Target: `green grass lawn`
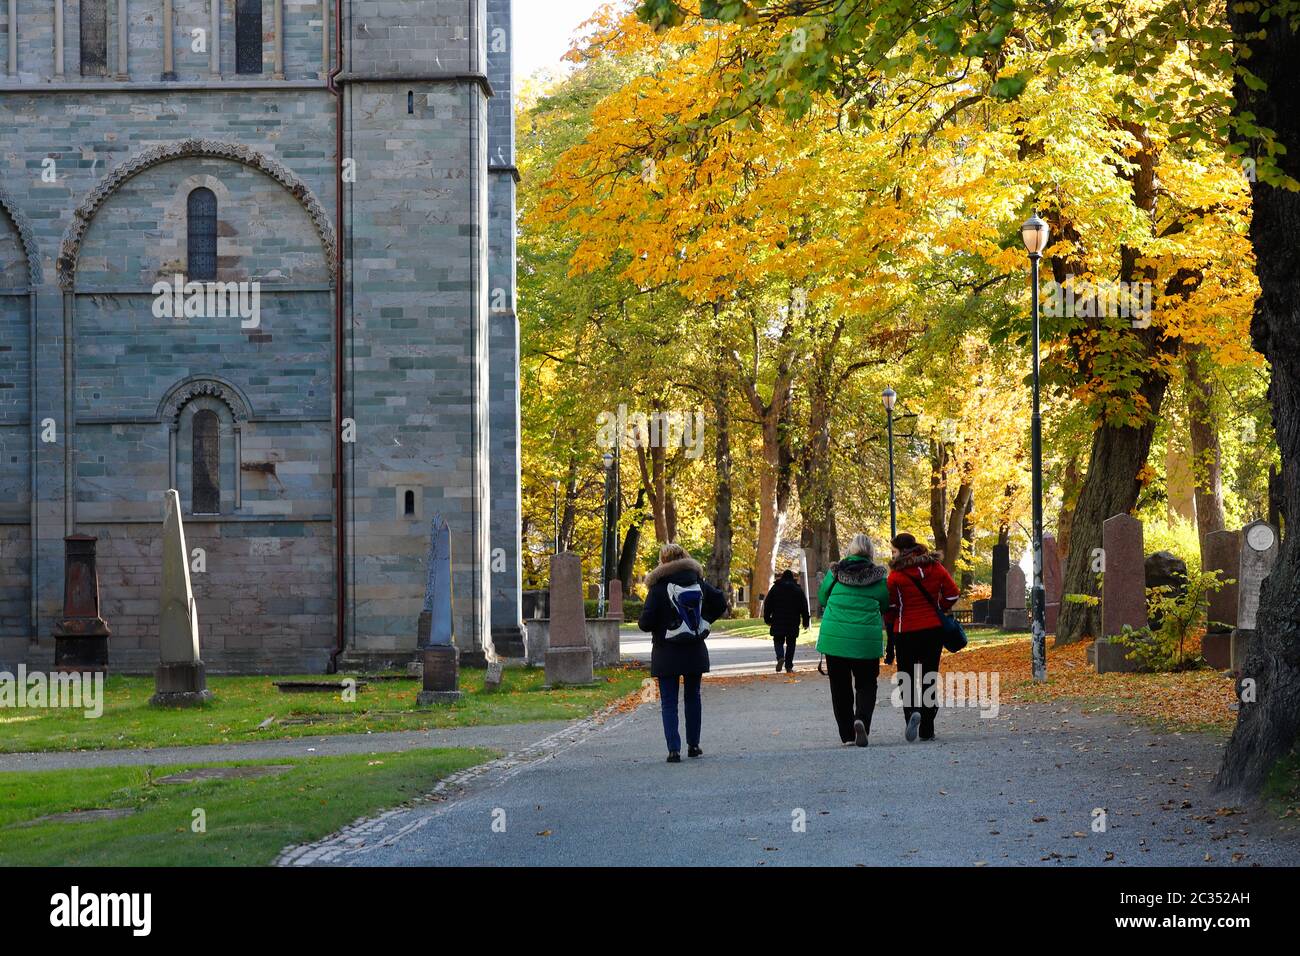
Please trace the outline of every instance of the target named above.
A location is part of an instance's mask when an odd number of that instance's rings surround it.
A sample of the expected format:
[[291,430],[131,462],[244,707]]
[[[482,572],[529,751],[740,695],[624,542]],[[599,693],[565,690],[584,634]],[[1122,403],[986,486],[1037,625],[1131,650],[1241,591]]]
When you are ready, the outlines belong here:
[[[177,784],[157,784],[159,778],[194,765],[0,773],[0,866],[252,866],[269,864],[286,846],[315,841],[357,819],[430,792],[438,779],[496,756],[487,750],[445,749],[401,753],[232,763],[220,766],[266,764],[293,765],[281,775],[254,779],[229,779]],[[28,822],[51,814],[80,810],[134,808],[133,816],[87,822],[47,821],[32,825]],[[206,832],[194,832],[195,810],[202,809]]]
[[[544,690],[542,669],[506,669],[501,690],[495,693],[483,692],[484,671],[462,670],[460,702],[417,709],[416,696],[422,686],[417,679],[372,682],[358,691],[355,702],[343,701],[341,693],[283,694],[271,683],[283,677],[212,677],[208,682],[216,697],[208,704],[190,709],[162,709],[147,705],[154,688],[152,677],[111,677],[106,681],[104,713],[98,718],[87,718],[81,710],[6,710],[0,713],[0,752],[103,749],[234,743],[307,736],[499,724],[580,718],[637,689],[646,675],[642,670],[623,668],[598,671],[596,687]],[[267,728],[258,729],[269,717],[274,720]]]

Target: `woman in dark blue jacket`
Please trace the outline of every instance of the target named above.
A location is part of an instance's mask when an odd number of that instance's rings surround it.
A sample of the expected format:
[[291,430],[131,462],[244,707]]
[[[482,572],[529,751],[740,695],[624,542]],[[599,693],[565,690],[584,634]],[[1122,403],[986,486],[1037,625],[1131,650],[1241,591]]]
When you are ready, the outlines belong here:
[[651,676],[658,680],[665,737],[669,752],[668,763],[680,763],[681,740],[678,721],[679,682],[685,685],[686,731],[690,757],[701,757],[700,739],[702,723],[701,680],[711,667],[705,641],[709,624],[723,613],[727,604],[723,593],[703,580],[703,568],[679,545],[670,543],[661,548],[659,566],[647,576],[647,596],[638,627],[652,635]]

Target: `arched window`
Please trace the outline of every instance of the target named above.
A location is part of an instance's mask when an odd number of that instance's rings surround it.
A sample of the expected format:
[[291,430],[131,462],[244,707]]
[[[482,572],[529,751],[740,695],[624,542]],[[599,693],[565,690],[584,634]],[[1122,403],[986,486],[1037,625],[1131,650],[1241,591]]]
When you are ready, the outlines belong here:
[[261,0],[236,0],[235,24],[236,74],[261,74],[263,70],[263,13]]
[[82,76],[107,76],[107,0],[80,0],[80,72]]
[[190,280],[215,280],[217,273],[217,202],[215,194],[204,186],[190,191],[187,202],[187,275]]
[[415,505],[415,494],[413,490],[406,490],[404,496],[404,516],[413,516],[416,514]]
[[193,514],[220,514],[220,421],[216,413],[210,409],[201,409],[194,414],[192,425],[191,509]]

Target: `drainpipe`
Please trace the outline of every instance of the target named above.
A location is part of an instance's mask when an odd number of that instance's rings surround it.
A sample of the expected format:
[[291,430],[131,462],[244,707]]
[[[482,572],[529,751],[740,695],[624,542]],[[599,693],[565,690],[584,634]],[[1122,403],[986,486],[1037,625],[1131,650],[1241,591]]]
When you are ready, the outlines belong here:
[[[342,437],[342,423],[344,415],[344,343],[344,295],[345,281],[344,258],[344,187],[342,167],[344,143],[344,108],[341,89],[336,81],[343,69],[342,0],[335,0],[335,66],[328,72],[327,87],[335,98],[336,112],[336,181],[335,344],[335,460],[334,477],[337,521],[336,536],[336,645],[329,660],[329,673],[337,673],[339,658],[346,649],[346,533],[345,444]],[[322,30],[326,29],[326,14],[322,8]]]

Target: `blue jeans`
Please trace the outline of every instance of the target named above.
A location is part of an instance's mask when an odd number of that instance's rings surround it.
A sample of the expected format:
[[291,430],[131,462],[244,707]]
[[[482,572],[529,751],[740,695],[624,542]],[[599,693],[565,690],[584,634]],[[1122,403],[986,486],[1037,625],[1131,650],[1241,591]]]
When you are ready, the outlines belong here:
[[[679,731],[678,715],[679,677],[674,676],[658,678],[665,738],[669,752],[680,753],[682,743]],[[685,684],[685,713],[687,742],[689,746],[698,746],[700,742],[702,719],[701,685],[702,675],[684,675],[679,679]]]

